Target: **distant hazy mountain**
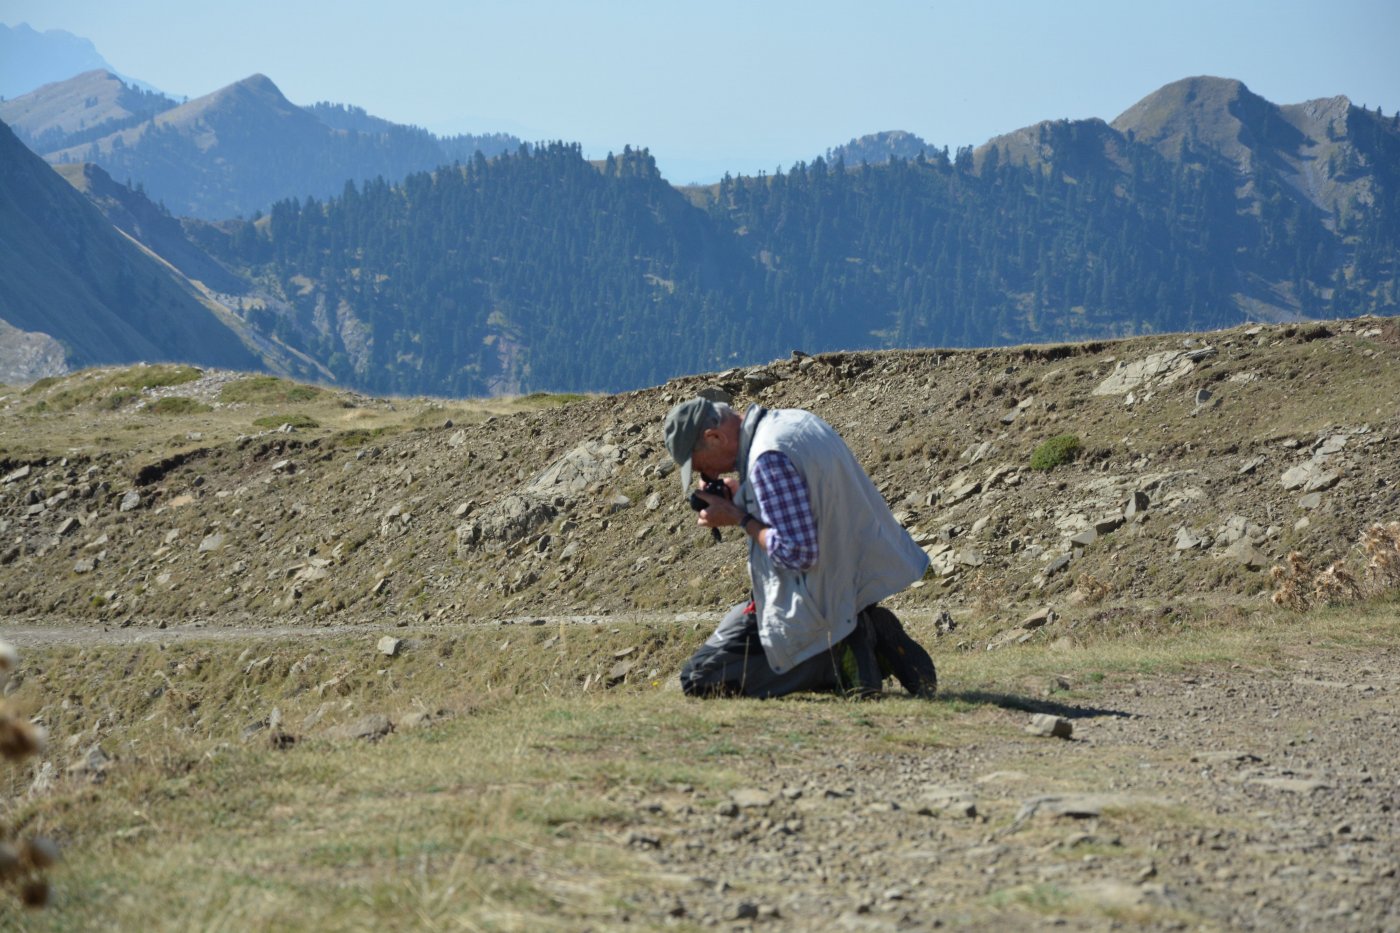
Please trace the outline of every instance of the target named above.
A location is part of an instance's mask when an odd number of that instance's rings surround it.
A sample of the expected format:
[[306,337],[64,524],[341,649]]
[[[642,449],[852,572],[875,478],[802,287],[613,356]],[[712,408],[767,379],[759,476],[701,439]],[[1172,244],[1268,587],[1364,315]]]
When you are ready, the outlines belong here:
[[66,79],[78,74],[96,69],[111,70],[111,66],[104,60],[90,41],[61,30],[35,31],[26,22],[13,27],[0,24],[0,95],[7,99],[27,93],[45,84]]
[[843,160],[848,167],[857,166],[864,162],[873,165],[887,163],[891,158],[912,159],[923,153],[932,156],[936,149],[916,135],[902,130],[894,130],[870,134],[852,139],[843,145],[827,150],[825,158],[828,163]]
[[[0,124],[0,320],[25,335],[44,334],[61,346],[66,366],[114,362],[174,360],[242,368],[261,368],[260,360],[182,277],[111,226],[98,210]],[[0,373],[0,380],[28,377],[35,373]]]
[[134,126],[178,105],[176,101],[160,94],[141,90],[126,83],[110,71],[94,70],[60,81],[47,84],[17,98],[0,102],[0,122],[6,123],[29,148],[39,153],[65,150]]
[[0,119],[14,120],[17,133],[52,164],[94,162],[116,179],[138,184],[175,214],[213,219],[252,214],[285,197],[324,197],[342,190],[347,182],[383,177],[396,181],[409,173],[471,158],[478,150],[489,156],[518,147],[521,141],[507,135],[438,137],[423,129],[394,124],[345,105],[318,104],[306,109],[289,102],[269,79],[259,74],[180,105],[164,97],[134,91],[110,74],[97,71],[52,84],[0,105]]

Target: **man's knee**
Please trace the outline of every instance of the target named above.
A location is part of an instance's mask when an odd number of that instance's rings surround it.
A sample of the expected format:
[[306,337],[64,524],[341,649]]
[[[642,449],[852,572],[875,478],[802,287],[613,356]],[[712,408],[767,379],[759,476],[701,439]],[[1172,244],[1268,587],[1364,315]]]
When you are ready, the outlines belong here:
[[680,674],[680,681],[683,692],[686,696],[704,698],[719,696],[726,692],[723,680],[724,665],[715,663],[715,652],[703,649],[685,663]]

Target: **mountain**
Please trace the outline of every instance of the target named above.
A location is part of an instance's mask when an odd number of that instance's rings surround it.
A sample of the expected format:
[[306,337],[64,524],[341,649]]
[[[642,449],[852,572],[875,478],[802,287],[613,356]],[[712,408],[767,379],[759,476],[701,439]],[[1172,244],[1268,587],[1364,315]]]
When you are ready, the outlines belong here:
[[[1400,312],[1400,129],[1394,121],[1335,100],[1279,108],[1222,79],[1194,79],[1201,89],[1167,87],[1112,124],[1099,120],[1046,122],[956,153],[924,150],[878,164],[817,160],[783,172],[680,191],[662,180],[646,149],[586,162],[577,145],[553,143],[386,181],[344,185],[336,196],[280,199],[258,220],[180,224],[184,237],[246,283],[234,307],[252,330],[347,385],[374,392],[464,395],[539,390],[623,390],[691,372],[757,363],[790,353],[918,346],[964,347],[1117,337],[1225,327],[1248,321]],[[334,118],[366,126],[372,118],[342,108]]]
[[1196,76],[1167,85],[1132,106],[1109,125],[1097,120],[1045,122],[991,140],[974,153],[979,172],[1001,163],[1066,172],[1072,177],[1110,177],[1140,196],[1141,146],[1151,147],[1176,171],[1218,176],[1220,189],[1210,202],[1211,225],[1218,248],[1233,255],[1230,300],[1246,315],[1267,319],[1346,313],[1346,308],[1385,310],[1397,307],[1396,278],[1400,252],[1400,117],[1385,118],[1336,97],[1280,107],[1254,94],[1239,80]]
[[96,69],[110,70],[111,66],[104,60],[90,41],[62,30],[36,31],[25,22],[15,26],[0,25],[0,97],[11,98],[24,94],[43,85]]
[[128,84],[110,71],[95,69],[61,81],[48,84],[12,100],[0,101],[0,122],[6,123],[29,148],[40,153],[71,148],[134,126],[178,105],[176,101],[157,93],[141,90]]
[[[111,362],[175,360],[241,368],[263,368],[259,358],[178,273],[110,225],[96,208],[0,124],[0,295],[0,320],[26,335],[42,334],[61,345],[66,367]],[[0,374],[7,381],[23,381],[51,367],[54,344],[32,337],[24,339],[46,348],[47,365]]]
[[521,141],[506,135],[438,137],[420,128],[403,126],[369,116],[357,108],[321,103],[305,109],[289,102],[270,79],[258,74],[179,106],[168,98],[132,90],[108,72],[93,72],[54,84],[0,105],[0,119],[15,120],[18,134],[52,164],[94,162],[114,178],[137,184],[176,214],[212,219],[255,214],[282,197],[326,196],[341,191],[347,180],[363,181],[381,176],[396,180],[410,173],[469,158],[478,150],[489,156],[517,148]]

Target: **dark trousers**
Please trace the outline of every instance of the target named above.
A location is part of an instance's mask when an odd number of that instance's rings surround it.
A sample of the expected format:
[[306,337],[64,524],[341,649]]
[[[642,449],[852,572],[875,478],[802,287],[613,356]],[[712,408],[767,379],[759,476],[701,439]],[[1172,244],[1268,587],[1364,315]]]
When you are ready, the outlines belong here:
[[[842,688],[837,645],[814,656],[781,674],[774,672],[767,662],[759,637],[758,625],[753,602],[735,606],[727,613],[714,633],[684,665],[680,677],[682,688],[687,695],[700,697],[735,696],[771,698],[802,691],[828,691]],[[875,673],[875,683],[878,690],[879,677]]]

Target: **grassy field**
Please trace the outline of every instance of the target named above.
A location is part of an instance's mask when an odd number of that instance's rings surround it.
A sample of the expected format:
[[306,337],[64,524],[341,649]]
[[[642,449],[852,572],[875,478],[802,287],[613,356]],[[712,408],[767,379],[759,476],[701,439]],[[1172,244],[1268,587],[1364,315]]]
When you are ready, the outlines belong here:
[[[821,696],[769,702],[687,700],[677,690],[674,670],[703,635],[691,623],[398,629],[404,650],[392,659],[375,650],[380,631],[273,637],[22,644],[24,677],[9,700],[46,723],[59,769],[97,744],[112,759],[98,777],[58,773],[46,791],[28,795],[33,773],[14,774],[5,788],[12,821],[60,840],[67,860],[54,874],[55,903],[40,913],[0,904],[0,927],[35,929],[615,929],[652,926],[659,910],[697,881],[660,866],[630,834],[659,799],[706,812],[722,805],[732,791],[823,764],[836,748],[856,762],[903,754],[981,748],[992,767],[1038,767],[1015,743],[1026,713],[1047,704],[1093,706],[1139,679],[1203,670],[1280,669],[1319,653],[1362,656],[1400,635],[1400,614],[1393,603],[1300,616],[1273,611],[1082,637],[1071,647],[1042,644],[995,652],[936,649],[942,676],[940,699],[854,703]],[[979,922],[1066,910],[1055,890],[1015,888],[954,905]],[[383,714],[398,728],[377,741],[352,738],[343,730],[369,714]],[[1211,826],[1207,813],[1146,811],[1119,819]],[[1010,815],[993,814],[987,830],[1003,831]],[[700,927],[683,915],[666,923],[680,930]],[[631,669],[610,687],[620,657]],[[1122,763],[1109,756],[1096,764],[1109,772]],[[915,626],[915,633],[933,643],[931,628]]]
[[162,453],[225,443],[241,436],[274,430],[288,424],[304,437],[366,436],[386,437],[425,427],[438,427],[447,421],[468,425],[491,417],[567,404],[584,396],[544,393],[512,398],[452,400],[417,398],[372,399],[349,392],[303,384],[273,376],[209,372],[185,365],[144,365],[114,369],[91,369],[40,380],[22,389],[0,388],[0,456],[27,458],[110,451],[126,454]]

